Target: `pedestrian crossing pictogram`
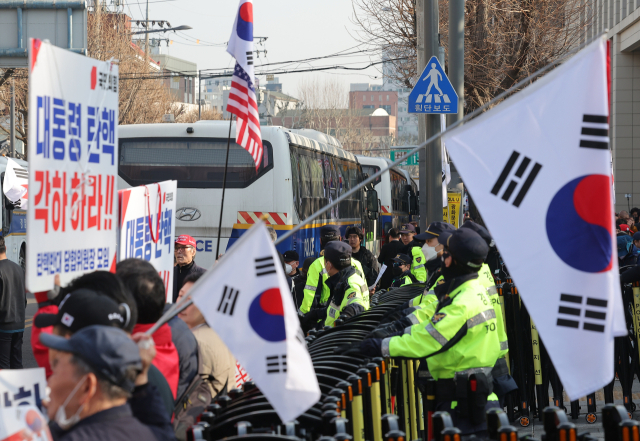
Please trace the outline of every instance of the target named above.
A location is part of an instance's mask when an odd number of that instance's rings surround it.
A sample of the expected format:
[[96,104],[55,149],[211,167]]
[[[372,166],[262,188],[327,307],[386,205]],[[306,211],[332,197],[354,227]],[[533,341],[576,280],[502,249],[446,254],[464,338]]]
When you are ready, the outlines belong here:
[[[492,195],[500,196],[499,194],[502,190],[507,179],[510,175],[513,177],[502,193],[501,198],[505,201],[509,202],[515,191],[518,190],[517,194],[512,203],[515,207],[519,207],[543,166],[535,161],[531,167],[529,167],[533,160],[525,156],[522,157],[514,174],[511,175],[513,169],[521,155],[514,150],[493,187],[491,191]],[[526,178],[524,173],[527,172]]]
[[266,357],[266,361],[267,371],[268,374],[281,373],[286,373],[287,369],[286,354],[282,355],[278,355]]
[[254,259],[255,262],[256,276],[263,276],[276,273],[274,261],[272,256],[266,256],[268,257]]
[[408,103],[408,109],[409,113],[422,113],[443,114],[458,113],[458,97],[456,92],[446,75],[440,63],[436,57],[432,57],[429,61],[409,96]]
[[607,300],[603,300],[589,297],[586,297],[586,303],[583,307],[584,298],[583,296],[568,294],[561,294],[558,314],[557,325],[560,326],[579,329],[582,322],[582,330],[598,332],[604,332],[606,320]]
[[587,148],[608,150],[609,146],[609,130],[608,117],[603,115],[594,115],[584,114],[581,128],[580,147]]

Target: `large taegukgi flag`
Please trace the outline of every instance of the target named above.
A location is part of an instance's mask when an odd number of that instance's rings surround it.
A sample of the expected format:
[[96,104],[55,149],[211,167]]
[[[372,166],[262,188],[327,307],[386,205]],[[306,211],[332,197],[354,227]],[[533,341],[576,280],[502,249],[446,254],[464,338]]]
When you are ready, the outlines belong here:
[[613,210],[608,129],[608,107],[606,61],[606,41],[598,40],[581,51],[561,66],[485,114],[444,136],[447,148],[495,240],[543,340],[570,399],[575,400],[610,383],[614,375],[614,336],[626,335],[618,273]]
[[253,5],[252,0],[240,0],[240,4],[229,42],[227,50],[236,60],[227,106],[227,111],[236,116],[236,142],[244,148],[252,155],[257,169],[259,168],[262,158],[263,151],[257,102],[255,92],[256,84],[253,63]]
[[261,220],[243,235],[218,263],[201,278],[191,292],[191,298],[210,325],[218,334],[277,412],[283,422],[292,421],[316,403],[321,397],[316,375],[301,331],[297,314],[279,257],[264,224]]

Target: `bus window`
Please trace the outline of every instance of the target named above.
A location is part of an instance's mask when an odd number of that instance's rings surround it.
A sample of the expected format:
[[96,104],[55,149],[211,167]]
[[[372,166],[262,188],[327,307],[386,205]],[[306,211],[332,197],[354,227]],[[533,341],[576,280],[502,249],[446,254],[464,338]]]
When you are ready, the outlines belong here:
[[[227,139],[195,138],[120,138],[119,174],[130,186],[144,185],[165,180],[178,180],[178,188],[222,188],[227,144]],[[263,157],[260,167],[256,173],[254,161],[249,152],[234,142],[230,144],[226,186],[230,188],[246,188],[273,167],[273,158],[272,147],[269,142],[263,141]]]
[[408,196],[405,191],[405,187],[407,183],[405,176],[401,174],[394,170],[390,170],[391,184],[391,193],[393,208],[394,211],[405,213],[409,214],[408,205]]
[[[370,177],[372,176],[379,171],[380,171],[380,167],[379,166],[367,165],[362,165],[362,173],[366,173]],[[380,183],[381,181],[381,176],[379,176],[372,182],[374,186]]]

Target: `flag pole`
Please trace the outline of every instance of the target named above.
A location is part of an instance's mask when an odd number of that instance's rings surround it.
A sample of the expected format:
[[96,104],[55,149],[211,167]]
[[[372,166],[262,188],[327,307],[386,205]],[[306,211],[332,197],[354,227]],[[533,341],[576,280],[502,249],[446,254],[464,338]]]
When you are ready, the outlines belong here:
[[413,149],[408,152],[404,156],[380,170],[329,204],[318,210],[286,233],[278,237],[274,244],[276,245],[288,238],[303,227],[321,215],[358,191],[392,168],[404,161],[406,157],[409,157],[427,146],[450,131],[482,113],[499,101],[535,78],[554,67],[592,43],[606,35],[605,31],[596,37],[583,44],[569,52],[562,57],[550,63],[501,93],[488,102],[446,128],[446,130],[437,133]]
[[230,114],[229,134],[228,136],[226,154],[225,166],[223,176],[223,182],[221,202],[219,222],[217,242],[216,252],[215,255],[215,259],[218,259],[220,246],[223,211],[225,195],[228,164],[229,153],[230,147],[230,141],[231,131],[233,119],[233,114]]

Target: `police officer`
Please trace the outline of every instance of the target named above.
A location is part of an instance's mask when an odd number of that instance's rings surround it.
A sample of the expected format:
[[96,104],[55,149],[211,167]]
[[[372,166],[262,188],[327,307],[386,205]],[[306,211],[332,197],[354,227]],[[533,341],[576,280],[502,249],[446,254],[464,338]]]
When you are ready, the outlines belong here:
[[369,309],[369,303],[365,299],[361,288],[365,283],[363,279],[352,265],[352,250],[350,246],[343,242],[331,242],[325,248],[324,258],[325,262],[325,268],[329,277],[325,283],[331,290],[330,302],[326,312],[325,326],[333,326],[335,321],[339,317],[345,319],[353,317]]
[[[322,251],[321,256],[316,259],[310,267],[308,272],[307,279],[304,289],[304,295],[300,311],[301,313],[306,314],[314,307],[325,304],[329,298],[330,294],[330,290],[325,283],[328,277],[325,267],[325,261]],[[339,227],[335,225],[323,225],[320,230],[320,236],[321,250],[324,250],[327,244],[334,241],[340,241],[341,239]],[[352,258],[351,263],[356,269],[362,277],[364,273],[360,264],[361,263]],[[368,288],[364,282],[362,287],[366,292],[367,304],[369,299]]]
[[426,358],[430,374],[436,381],[436,410],[450,412],[455,426],[461,430],[463,435],[487,436],[485,414],[487,409],[500,406],[494,393],[491,373],[500,353],[500,346],[496,322],[496,315],[485,287],[478,280],[478,274],[489,248],[484,240],[475,232],[469,229],[461,229],[451,232],[443,232],[437,239],[444,247],[441,268],[446,282],[435,287],[435,292],[439,299],[435,313],[426,325],[413,326],[411,333],[382,339],[370,338],[347,349],[339,348],[342,353],[360,353],[366,356],[401,357],[417,359]]
[[405,252],[404,254],[410,255],[412,258],[411,272],[420,283],[426,282],[427,276],[425,265],[426,260],[422,251],[423,241],[415,240],[415,227],[410,224],[404,224],[400,232],[402,242],[406,245]]
[[394,263],[392,269],[392,273],[394,278],[390,287],[394,288],[415,283],[419,283],[415,277],[411,272],[411,268],[412,258],[405,254],[398,254],[393,260]]

